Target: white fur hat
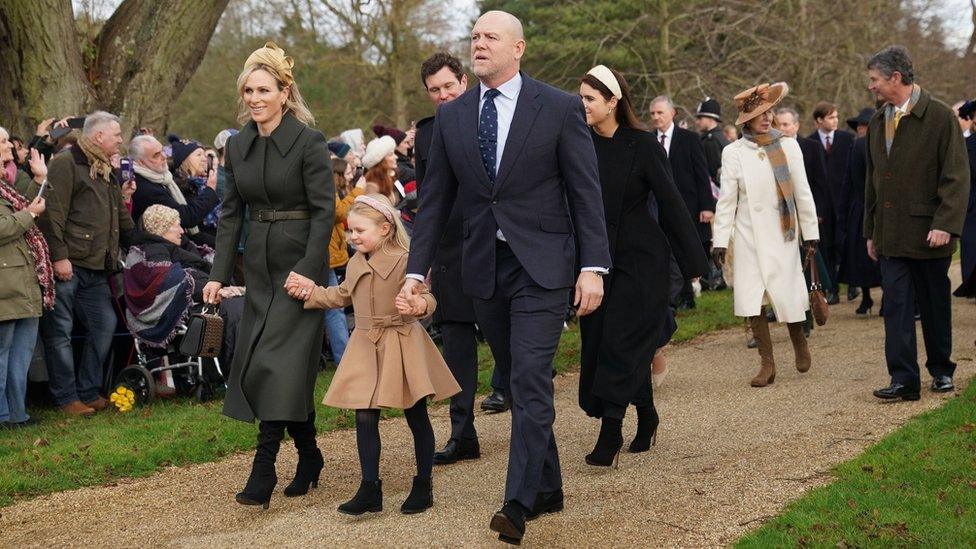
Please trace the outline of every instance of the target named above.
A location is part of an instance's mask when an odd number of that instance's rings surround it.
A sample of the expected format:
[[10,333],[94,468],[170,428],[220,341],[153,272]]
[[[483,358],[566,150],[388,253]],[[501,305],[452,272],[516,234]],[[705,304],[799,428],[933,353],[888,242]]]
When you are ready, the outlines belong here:
[[395,151],[396,147],[396,142],[391,136],[384,136],[371,140],[366,147],[366,151],[362,159],[362,163],[365,169],[370,169],[378,164]]

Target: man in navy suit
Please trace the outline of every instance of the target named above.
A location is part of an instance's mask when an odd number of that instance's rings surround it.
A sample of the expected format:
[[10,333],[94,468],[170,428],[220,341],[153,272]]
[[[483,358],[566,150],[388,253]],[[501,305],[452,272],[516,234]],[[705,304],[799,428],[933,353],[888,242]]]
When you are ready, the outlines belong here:
[[603,296],[602,275],[609,271],[610,261],[596,157],[581,100],[520,73],[520,60],[526,47],[521,23],[511,14],[494,10],[481,15],[471,33],[472,67],[480,85],[438,108],[403,293],[407,297],[417,292],[435,256],[437,246],[456,200],[461,211],[463,240],[462,269],[463,291],[473,298],[476,316],[506,381],[511,399],[512,429],[504,506],[492,517],[490,526],[504,542],[520,543],[527,519],[562,509],[563,499],[558,453],[552,426],[555,417],[551,365],[562,331],[568,291],[575,286],[575,302],[582,316],[598,308]]
[[[854,135],[839,129],[839,115],[837,107],[829,102],[821,101],[814,106],[813,117],[817,129],[807,137],[821,146],[825,158],[828,188],[833,201],[831,215],[831,232],[826,235],[822,233],[820,249],[832,279],[832,290],[827,300],[831,305],[839,302],[838,291],[839,259],[836,248],[833,228],[836,224],[837,213],[848,210],[850,205],[840,202],[845,195],[841,190],[847,173],[850,154],[854,141]],[[859,294],[857,288],[848,288],[848,300],[854,300]]]

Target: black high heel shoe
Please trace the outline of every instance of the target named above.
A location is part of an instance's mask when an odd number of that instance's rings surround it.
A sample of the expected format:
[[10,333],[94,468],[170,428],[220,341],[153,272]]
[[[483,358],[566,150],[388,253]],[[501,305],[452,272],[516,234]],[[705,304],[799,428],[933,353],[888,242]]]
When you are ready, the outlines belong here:
[[863,297],[861,302],[855,312],[856,316],[870,316],[873,308],[874,302],[872,298],[866,292]]
[[285,425],[281,422],[266,422],[262,421],[259,426],[258,440],[251,472],[243,491],[237,494],[235,499],[239,504],[246,505],[261,506],[265,509],[269,509],[270,499],[277,482],[275,467],[276,457],[280,447],[280,442],[284,435]]
[[287,497],[294,497],[307,494],[310,486],[317,488],[321,472],[324,466],[324,461],[321,451],[317,448],[315,434],[314,413],[311,413],[307,421],[299,423],[297,422],[289,423],[288,432],[292,437],[299,456],[295,477],[282,493]]
[[638,421],[637,430],[634,438],[627,449],[631,453],[639,453],[648,451],[650,447],[656,445],[657,434],[660,420],[655,407],[651,406],[636,408]]
[[596,466],[607,467],[611,466],[618,468],[619,453],[623,445],[622,428],[622,420],[613,418],[603,417],[601,423],[601,427],[597,442],[592,452],[585,457],[586,464]]

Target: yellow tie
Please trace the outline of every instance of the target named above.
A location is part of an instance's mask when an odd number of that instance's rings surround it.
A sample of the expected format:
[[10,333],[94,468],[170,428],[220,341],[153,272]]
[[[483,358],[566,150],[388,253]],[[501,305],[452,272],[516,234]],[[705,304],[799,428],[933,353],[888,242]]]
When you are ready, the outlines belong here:
[[897,130],[900,120],[904,114],[905,113],[899,110],[896,110],[895,116],[894,119],[894,126],[895,130]]

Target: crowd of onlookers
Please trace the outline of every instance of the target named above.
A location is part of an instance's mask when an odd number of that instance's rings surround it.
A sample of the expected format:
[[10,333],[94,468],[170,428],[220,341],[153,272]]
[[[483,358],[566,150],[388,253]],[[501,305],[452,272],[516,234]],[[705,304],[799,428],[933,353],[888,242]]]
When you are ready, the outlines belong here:
[[[36,356],[42,356],[53,404],[71,415],[92,415],[110,406],[101,393],[105,364],[121,317],[132,336],[151,346],[166,347],[189,312],[201,306],[200,291],[207,278],[226,179],[223,164],[227,142],[237,129],[219,131],[212,146],[171,135],[162,140],[149,128],[137,128],[125,147],[119,118],[103,111],[84,117],[42,121],[27,141],[0,130],[0,396],[0,425],[23,426],[35,423],[24,406],[29,367]],[[815,131],[805,138],[797,135],[801,120],[794,108],[782,107],[776,111],[775,127],[800,142],[821,225],[821,249],[830,278],[829,300],[837,303],[839,283],[848,283],[848,300],[862,296],[858,314],[868,314],[874,304],[869,291],[881,283],[876,263],[867,259],[860,227],[864,209],[862,156],[854,142],[864,134],[873,109],[866,109],[845,121],[853,133],[842,130],[837,106],[822,102],[812,110]],[[368,143],[362,129],[349,129],[329,141],[335,189],[335,226],[329,244],[329,285],[337,284],[350,257],[344,216],[358,195],[380,192],[396,205],[409,231],[418,204],[413,155],[415,130],[375,125]],[[667,96],[653,99],[649,115],[651,129],[668,154],[676,186],[698,225],[702,244],[709,249],[723,147],[738,138],[735,126],[723,125],[719,103],[707,98],[699,105],[693,121],[676,120],[677,109]],[[242,268],[237,268],[233,286],[224,288],[221,315],[225,317],[227,334],[221,358],[229,365],[246,285]],[[700,281],[681,280],[679,271],[672,276],[674,307],[694,308],[699,290],[724,288],[722,272],[715,269]],[[338,364],[350,335],[344,311],[328,310],[325,323],[328,348]],[[961,128],[968,138],[972,123],[971,104],[958,104]],[[156,379],[161,394],[174,389],[171,373]],[[242,255],[247,237],[246,230],[238,248]]]
[[[26,411],[25,397],[30,366],[41,361],[53,404],[70,415],[92,415],[111,406],[102,394],[104,372],[114,336],[120,329],[129,331],[141,344],[166,349],[189,314],[203,307],[200,293],[208,277],[226,177],[223,164],[227,142],[238,130],[226,129],[215,136],[212,146],[173,135],[160,140],[150,128],[136,128],[125,145],[120,120],[108,112],[94,112],[87,116],[42,121],[29,141],[0,130],[0,329],[0,399],[0,426],[21,427],[37,423]],[[408,224],[415,210],[417,198],[412,156],[414,131],[374,125],[375,138],[367,142],[362,129],[348,130],[329,142],[336,195],[335,227],[329,245],[329,284],[337,284],[350,257],[344,216],[358,195],[380,192],[390,198]],[[230,365],[246,284],[240,267],[235,274],[234,286],[224,288],[220,314],[225,320],[225,338],[220,362]],[[326,312],[327,351],[338,364],[349,338],[349,326],[343,310]],[[162,372],[155,381],[158,395],[175,392],[172,372]],[[247,237],[245,230],[238,249],[242,255]]]

